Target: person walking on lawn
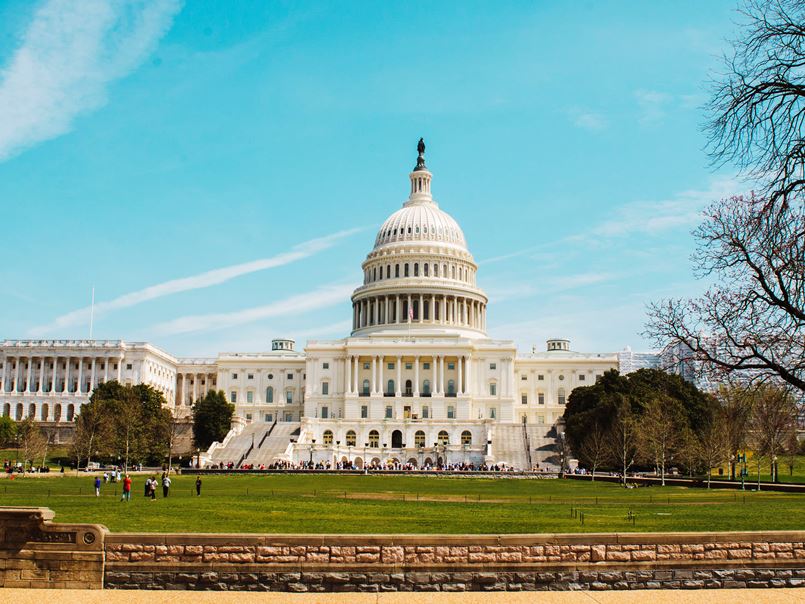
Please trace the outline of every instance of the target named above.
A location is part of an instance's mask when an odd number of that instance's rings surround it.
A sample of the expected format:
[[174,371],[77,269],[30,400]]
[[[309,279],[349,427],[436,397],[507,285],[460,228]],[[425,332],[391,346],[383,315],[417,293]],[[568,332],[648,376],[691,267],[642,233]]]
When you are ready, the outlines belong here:
[[131,497],[131,493],[132,481],[130,477],[126,474],[123,480],[123,490],[122,497],[121,501],[130,501]]
[[168,497],[171,484],[171,480],[166,471],[162,477],[163,497],[166,498]]

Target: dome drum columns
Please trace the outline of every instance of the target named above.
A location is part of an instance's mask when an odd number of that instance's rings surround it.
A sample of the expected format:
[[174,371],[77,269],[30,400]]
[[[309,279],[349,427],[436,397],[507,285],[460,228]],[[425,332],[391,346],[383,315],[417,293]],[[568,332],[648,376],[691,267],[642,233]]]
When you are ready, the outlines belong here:
[[362,297],[353,301],[353,331],[375,326],[390,325],[398,325],[455,326],[482,331],[486,330],[486,304],[480,300],[458,295],[419,293],[404,293]]

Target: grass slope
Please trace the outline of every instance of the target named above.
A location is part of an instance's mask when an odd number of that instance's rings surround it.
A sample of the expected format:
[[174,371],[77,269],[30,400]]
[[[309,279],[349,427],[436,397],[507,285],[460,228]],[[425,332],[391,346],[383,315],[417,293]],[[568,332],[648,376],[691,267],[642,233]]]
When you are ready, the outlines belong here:
[[[483,533],[746,530],[803,529],[805,497],[795,494],[718,491],[674,487],[625,490],[613,484],[547,480],[311,475],[203,476],[202,497],[194,496],[194,476],[175,476],[170,498],[152,501],[143,497],[144,476],[136,476],[131,503],[120,503],[120,485],[104,485],[101,498],[93,496],[93,475],[19,479],[0,481],[0,505],[47,506],[56,512],[56,521],[101,523],[116,531],[175,532],[345,533]],[[637,516],[634,525],[627,517],[630,510]]]

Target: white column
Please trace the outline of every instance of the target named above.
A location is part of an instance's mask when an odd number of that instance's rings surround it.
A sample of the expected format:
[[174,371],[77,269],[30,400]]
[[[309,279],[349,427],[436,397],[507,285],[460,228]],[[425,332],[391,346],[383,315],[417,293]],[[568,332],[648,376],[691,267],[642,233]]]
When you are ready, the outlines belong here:
[[444,371],[445,357],[441,355],[440,360],[440,365],[439,388],[439,394],[443,396],[445,391],[444,388]]
[[124,358],[125,357],[122,356],[118,357],[117,372],[116,378],[118,382],[121,382],[122,368]]
[[358,376],[358,372],[359,358],[356,354],[353,358],[353,393],[359,393]]
[[31,388],[32,368],[33,361],[33,357],[28,357],[27,373],[25,389],[24,392],[30,392]]
[[198,374],[194,373],[192,377],[193,377],[193,403],[195,403],[198,397]]
[[376,356],[373,355],[371,358],[371,377],[370,394],[374,395],[376,392]]
[[7,357],[7,363],[13,358],[13,362],[14,370],[12,376],[12,392],[17,392],[17,379],[18,373],[20,369],[19,364],[19,359],[16,357]]
[[405,320],[406,322],[410,322],[413,320],[411,319],[412,313],[412,298],[411,294],[408,294],[407,301],[407,310]]
[[109,366],[110,360],[110,356],[109,358],[108,356],[104,358],[104,383],[108,382]]
[[432,357],[432,376],[431,395],[434,396],[438,393],[438,376],[437,372],[438,362],[438,358],[435,354]]
[[401,374],[402,356],[396,356],[396,373],[395,392],[395,396],[400,398],[401,394]]
[[401,308],[401,300],[399,294],[395,296],[395,323],[399,323],[401,322],[400,318]]
[[43,389],[44,375],[45,362],[45,358],[43,355],[40,359],[40,370],[38,384],[36,389],[37,393],[42,393]]
[[79,369],[78,384],[78,388],[76,389],[76,393],[80,393],[83,392],[83,365],[84,367],[83,359],[82,355],[79,359]]
[[96,383],[96,359],[93,355],[91,366],[91,379],[90,386],[88,392],[92,393],[95,387]]
[[419,299],[419,306],[418,310],[419,314],[419,321],[420,323],[424,322],[424,310],[423,306],[424,298],[423,294],[420,294]]
[[473,395],[474,389],[471,380],[471,371],[472,359],[469,355],[465,357],[465,384],[466,382],[465,394]]
[[463,395],[463,384],[462,386],[463,378],[463,372],[462,367],[463,361],[463,357],[457,357],[457,383],[456,392],[457,396]]
[[430,297],[429,306],[430,307],[429,312],[430,322],[433,323],[435,322],[435,295],[432,294]]
[[[69,393],[69,389],[71,357],[68,356],[65,360],[64,383],[63,391],[66,393]],[[54,357],[53,382],[53,391],[55,391],[56,375],[58,367],[58,357]]]
[[419,397],[419,366],[420,360],[419,362],[420,357],[416,355],[414,359],[415,361],[415,379],[413,393],[413,397]]

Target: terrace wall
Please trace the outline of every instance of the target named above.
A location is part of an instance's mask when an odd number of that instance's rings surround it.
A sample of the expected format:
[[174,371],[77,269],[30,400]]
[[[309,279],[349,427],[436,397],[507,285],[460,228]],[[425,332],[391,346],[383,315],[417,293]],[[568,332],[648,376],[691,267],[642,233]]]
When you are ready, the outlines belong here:
[[[301,591],[454,591],[679,588],[788,587],[805,586],[805,532],[675,533],[487,535],[332,535],[156,534],[110,533],[97,525],[64,525],[51,523],[51,510],[0,508],[0,526],[8,527],[27,517],[24,527],[3,536],[13,535],[13,546],[3,539],[1,586],[94,587],[152,589]],[[46,538],[41,534],[75,534],[75,538]],[[85,534],[93,534],[88,545]]]

